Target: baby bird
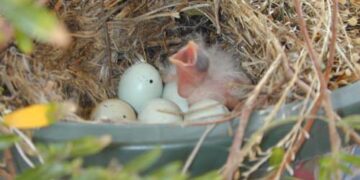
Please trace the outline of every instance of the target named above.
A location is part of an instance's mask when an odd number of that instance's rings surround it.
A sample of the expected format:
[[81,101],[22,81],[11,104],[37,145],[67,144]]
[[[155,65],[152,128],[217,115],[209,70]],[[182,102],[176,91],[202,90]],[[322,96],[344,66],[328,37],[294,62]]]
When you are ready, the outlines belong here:
[[173,55],[169,57],[170,62],[175,65],[178,89],[179,95],[188,100],[190,104],[191,104],[200,100],[210,98],[218,101],[224,104],[230,109],[234,108],[241,98],[243,98],[247,91],[245,86],[251,84],[250,80],[243,71],[240,70],[239,66],[235,64],[233,57],[222,51],[218,47],[214,46],[209,48],[204,46],[203,43],[197,43],[193,41],[189,41],[187,45],[182,48]]

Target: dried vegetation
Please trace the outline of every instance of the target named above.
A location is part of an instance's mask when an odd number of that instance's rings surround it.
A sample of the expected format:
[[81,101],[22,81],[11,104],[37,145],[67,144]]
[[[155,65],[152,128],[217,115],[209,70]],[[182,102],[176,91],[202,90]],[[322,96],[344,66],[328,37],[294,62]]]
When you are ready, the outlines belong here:
[[[52,101],[73,100],[79,104],[79,116],[87,120],[90,111],[99,101],[116,96],[117,82],[126,68],[138,61],[147,61],[162,70],[168,66],[167,57],[176,51],[197,34],[201,34],[208,44],[218,44],[225,50],[233,54],[238,62],[255,84],[261,84],[261,93],[266,95],[266,104],[281,106],[285,103],[314,96],[320,91],[318,77],[299,26],[294,1],[276,0],[271,1],[265,0],[195,0],[107,0],[103,1],[89,0],[76,0],[72,1],[52,0],[48,4],[66,24],[73,36],[73,41],[67,49],[60,49],[44,44],[36,44],[35,51],[30,55],[21,54],[13,45],[0,53],[0,79],[3,90],[2,103],[14,109],[29,104]],[[334,61],[328,75],[328,88],[333,89],[350,84],[360,78],[360,0],[339,0],[336,29],[336,41]],[[333,1],[329,0],[323,1],[312,0],[302,2],[302,11],[313,48],[317,54],[322,70],[325,71],[329,55],[329,49],[331,38],[332,11]]]

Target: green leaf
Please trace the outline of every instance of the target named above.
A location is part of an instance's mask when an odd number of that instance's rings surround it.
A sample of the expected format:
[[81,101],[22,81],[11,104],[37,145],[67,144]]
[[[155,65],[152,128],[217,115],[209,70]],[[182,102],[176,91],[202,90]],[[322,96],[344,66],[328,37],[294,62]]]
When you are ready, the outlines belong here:
[[99,138],[90,137],[86,137],[76,140],[72,141],[68,146],[71,157],[81,157],[90,155],[98,153],[111,143],[111,136],[103,136]]
[[354,115],[341,119],[343,120],[338,122],[341,124],[344,124],[355,129],[360,129],[360,115]]
[[157,149],[151,150],[151,151],[139,156],[133,160],[124,167],[124,171],[131,173],[136,173],[144,170],[151,166],[160,156],[161,154],[161,149],[159,148],[155,148]]
[[18,176],[17,175],[16,180],[28,180],[33,179],[40,180],[59,179],[64,179],[61,177],[63,177],[71,172],[71,166],[68,164],[64,164],[57,162],[53,162],[55,163],[48,163],[36,166],[35,168],[26,170],[26,171],[22,173]]
[[72,179],[75,180],[99,180],[97,179],[105,180],[109,180],[116,179],[116,178],[112,172],[108,170],[103,168],[104,167],[89,167],[89,168],[81,170],[79,173],[73,175]]
[[98,138],[94,137],[85,137],[78,139],[66,142],[67,143],[54,143],[43,145],[45,144],[38,144],[37,146],[41,153],[45,158],[46,160],[51,161],[58,161],[70,158],[82,157],[98,153],[99,152],[109,145],[111,141],[111,136],[106,135]]
[[357,167],[360,167],[360,157],[358,156],[345,153],[341,153],[340,156],[340,158],[341,160],[351,164]]
[[285,174],[282,178],[282,180],[300,180],[298,178],[286,175]]
[[349,168],[349,163],[357,167],[360,167],[360,157],[346,153],[342,152],[341,152],[335,156],[325,156],[320,159],[319,164],[320,169],[319,174],[319,179],[323,179],[325,180],[330,179],[333,174],[334,173],[339,170],[347,174],[352,174],[352,171],[350,167]]
[[272,149],[272,151],[271,155],[269,159],[269,164],[273,167],[278,167],[282,161],[285,154],[285,150],[283,148],[279,147],[276,147]]
[[348,165],[349,164],[339,163],[338,166],[339,169],[346,174],[350,174],[351,175],[352,174],[352,170],[351,169]]
[[60,106],[59,108],[59,104],[55,103],[51,102],[53,103],[49,103],[49,107],[47,113],[46,111],[46,116],[51,123],[53,123],[57,120],[58,120],[57,116]]
[[17,42],[17,44],[20,50],[25,53],[28,54],[32,51],[33,47],[33,43],[31,39],[22,32],[20,30],[16,30],[15,33],[15,38]]
[[211,171],[198,177],[194,178],[194,180],[209,180],[207,179],[216,180],[221,180],[223,179],[219,172],[217,171],[219,170],[213,170],[215,171]]
[[67,151],[66,148],[66,144],[64,143],[52,143],[50,144],[36,143],[36,146],[39,151],[42,155],[46,161],[50,161],[61,160],[66,158],[69,156]]
[[334,167],[334,161],[331,157],[327,156],[323,157],[319,160],[319,167],[320,165],[319,174],[319,180],[326,180],[330,179],[331,175],[332,171],[333,173]]
[[29,36],[37,39],[44,42],[51,42],[55,39],[61,42],[63,37],[69,38],[61,33],[66,32],[61,25],[54,13],[52,13],[46,8],[41,6],[33,0],[0,0],[0,11],[1,15],[5,17],[16,29],[24,33]]
[[4,149],[8,148],[21,139],[18,136],[14,135],[0,135],[0,150],[4,150]]
[[188,178],[187,175],[185,175],[181,174],[181,167],[182,167],[180,162],[175,162],[168,164],[159,169],[154,172],[149,176],[144,179],[151,180],[164,180],[168,179],[177,180],[184,180]]

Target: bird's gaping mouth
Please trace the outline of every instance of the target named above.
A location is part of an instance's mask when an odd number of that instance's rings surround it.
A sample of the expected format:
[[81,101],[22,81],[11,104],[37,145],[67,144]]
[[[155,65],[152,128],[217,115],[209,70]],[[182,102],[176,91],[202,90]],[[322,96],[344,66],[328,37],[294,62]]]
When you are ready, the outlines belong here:
[[176,65],[181,66],[194,66],[196,62],[196,61],[198,46],[195,42],[191,41],[189,41],[187,45],[181,49],[175,54],[170,57],[169,58],[170,62]]
[[186,46],[181,49],[175,54],[169,57],[170,62],[176,66],[177,75],[178,79],[178,91],[179,95],[185,98],[189,96],[196,88],[199,85],[205,80],[209,66],[209,61],[207,56],[205,52],[193,41],[189,41]]

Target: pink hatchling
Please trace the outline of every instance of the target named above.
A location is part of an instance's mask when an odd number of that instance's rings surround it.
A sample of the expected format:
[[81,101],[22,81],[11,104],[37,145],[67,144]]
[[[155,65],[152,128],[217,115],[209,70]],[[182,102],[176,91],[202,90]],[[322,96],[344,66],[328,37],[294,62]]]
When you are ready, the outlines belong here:
[[176,66],[176,72],[178,87],[178,91],[179,95],[187,99],[190,104],[203,99],[214,99],[224,104],[232,110],[239,101],[239,99],[243,98],[246,92],[246,85],[248,86],[251,82],[244,72],[241,71],[239,67],[231,56],[214,46],[209,48],[204,46],[203,43],[196,43],[193,41],[189,41],[187,45],[169,58],[170,62]]

